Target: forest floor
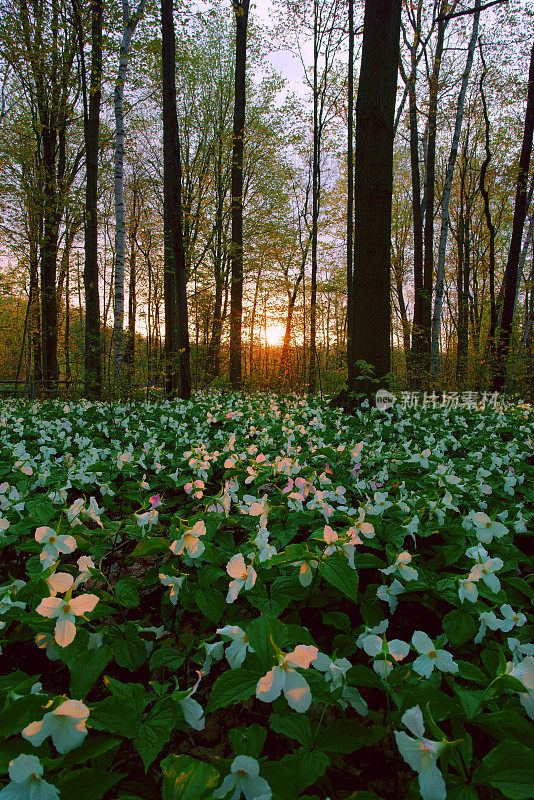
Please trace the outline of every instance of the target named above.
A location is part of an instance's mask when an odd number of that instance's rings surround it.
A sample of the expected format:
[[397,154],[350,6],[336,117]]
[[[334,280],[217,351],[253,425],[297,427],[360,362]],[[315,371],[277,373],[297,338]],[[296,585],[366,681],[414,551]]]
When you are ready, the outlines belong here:
[[211,392],[183,401],[116,404],[63,401],[33,403],[15,400],[0,403],[0,634],[3,642],[0,696],[0,797],[87,800],[205,800],[222,797],[251,800],[358,800],[531,798],[534,782],[534,646],[532,636],[532,538],[534,511],[534,412],[530,406],[495,403],[427,407],[398,403],[386,411],[362,406],[351,416],[316,399]]

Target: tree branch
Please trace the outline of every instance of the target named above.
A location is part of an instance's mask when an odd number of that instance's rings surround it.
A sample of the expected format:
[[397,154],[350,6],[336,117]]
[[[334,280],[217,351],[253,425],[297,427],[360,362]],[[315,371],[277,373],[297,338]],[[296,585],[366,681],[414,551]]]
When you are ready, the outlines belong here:
[[508,2],[508,0],[491,0],[491,2],[488,2],[478,8],[465,9],[463,10],[444,15],[441,15],[436,18],[436,22],[447,21],[451,19],[467,15],[476,13],[477,11],[481,11],[490,7],[496,5]]

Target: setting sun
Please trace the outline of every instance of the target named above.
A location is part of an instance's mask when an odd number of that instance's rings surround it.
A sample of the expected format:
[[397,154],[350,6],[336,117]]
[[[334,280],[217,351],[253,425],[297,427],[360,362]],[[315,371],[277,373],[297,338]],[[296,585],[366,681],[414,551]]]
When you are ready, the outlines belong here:
[[280,346],[283,342],[285,331],[285,326],[279,323],[269,323],[266,330],[266,334],[267,342],[269,346]]

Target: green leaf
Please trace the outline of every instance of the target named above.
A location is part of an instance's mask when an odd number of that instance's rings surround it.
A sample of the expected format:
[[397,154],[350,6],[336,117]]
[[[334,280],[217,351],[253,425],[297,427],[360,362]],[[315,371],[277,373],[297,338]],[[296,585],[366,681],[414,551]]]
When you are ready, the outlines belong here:
[[170,755],[161,762],[163,774],[163,800],[212,800],[213,792],[220,780],[220,774],[214,767],[194,758],[184,755]]
[[477,666],[468,662],[460,661],[458,662],[459,670],[459,676],[464,679],[474,682],[486,687],[488,682],[487,675]]
[[125,578],[118,581],[114,588],[117,599],[120,604],[121,605],[128,608],[134,608],[139,606],[140,600],[139,593],[137,590],[138,581],[131,578]]
[[352,570],[348,565],[347,561],[342,562],[339,557],[331,556],[327,561],[319,563],[319,572],[327,582],[336,588],[352,601],[356,602],[358,586],[358,574],[356,570]]
[[112,627],[108,634],[109,644],[111,645],[115,659],[118,665],[131,671],[135,671],[139,668],[146,658],[147,654],[145,643],[138,633],[136,625],[132,622],[128,622],[119,627]]
[[64,756],[61,762],[61,770],[70,769],[76,765],[89,762],[90,760],[110,751],[118,747],[121,743],[121,739],[113,736],[103,735],[87,737],[82,744]]
[[157,553],[164,552],[170,548],[170,543],[168,539],[161,537],[152,537],[146,536],[141,539],[135,548],[130,557],[131,558],[153,555]]
[[319,749],[328,752],[335,752],[347,754],[352,752],[357,749],[371,745],[382,739],[386,731],[382,726],[378,725],[371,727],[367,727],[353,720],[336,720],[325,728],[320,729],[316,747]]
[[347,614],[340,612],[332,611],[323,613],[322,618],[324,624],[329,625],[343,631],[348,634],[351,632],[351,624],[350,619]]
[[257,684],[260,676],[255,672],[241,668],[226,671],[214,682],[208,703],[206,708],[206,712],[210,712],[248,698],[255,693]]
[[489,785],[499,791],[511,800],[531,800],[534,783],[534,752],[530,749],[519,743],[506,740],[499,743],[488,755],[483,758],[483,762],[473,774],[473,782],[477,785]]
[[256,759],[260,755],[266,740],[267,730],[262,726],[255,723],[248,727],[243,727],[233,728],[229,733],[229,737],[236,755],[246,755]]
[[177,670],[183,663],[185,659],[185,655],[173,648],[165,646],[154,651],[151,656],[149,664],[151,670],[166,668],[170,670]]
[[107,676],[104,679],[105,684],[110,692],[115,696],[125,701],[136,715],[141,717],[146,705],[146,691],[142,684],[138,683],[126,683]]
[[460,610],[456,610],[449,613],[444,617],[443,624],[444,631],[453,646],[459,646],[464,644],[476,635],[478,628],[477,622],[472,614]]
[[501,711],[480,715],[476,720],[475,724],[496,739],[510,739],[519,742],[534,749],[534,728],[531,722],[527,721],[525,718],[514,712],[508,711]]
[[246,634],[251,645],[263,666],[269,670],[275,661],[276,653],[273,643],[280,648],[286,643],[286,629],[283,623],[275,618],[263,614],[247,625],[246,630]]
[[176,710],[174,702],[169,697],[165,697],[156,703],[140,726],[136,737],[133,742],[137,751],[141,756],[146,771],[166,743],[170,738],[175,719]]
[[42,696],[34,695],[28,695],[17,699],[5,710],[0,715],[0,737],[5,738],[18,733],[31,722],[35,721],[39,721],[43,718],[47,701]]
[[56,784],[62,798],[74,797],[78,800],[99,800],[116,784],[124,777],[126,773],[110,773],[109,771],[87,768],[82,768],[68,773],[67,775]]
[[213,588],[200,588],[195,593],[195,602],[201,612],[213,623],[218,623],[222,617],[226,607],[225,598],[221,592]]
[[70,685],[70,696],[79,699],[84,699],[87,695],[100,675],[107,666],[112,656],[111,650],[107,645],[79,655],[70,667],[71,674]]
[[325,772],[330,762],[328,757],[323,751],[311,751],[300,748],[293,754],[287,755],[277,761],[273,761],[262,764],[261,775],[266,779],[274,793],[286,798],[298,797],[302,791],[316,782]]
[[447,786],[447,800],[478,800],[478,793],[474,787],[466,784],[456,784],[451,786],[452,787]]
[[347,680],[349,684],[358,687],[371,687],[383,689],[383,683],[377,674],[369,668],[362,665],[355,665],[348,670],[347,675]]
[[313,735],[310,722],[306,716],[294,714],[288,715],[284,715],[272,713],[269,719],[271,728],[277,733],[292,739],[296,739],[300,744],[311,750],[313,743]]

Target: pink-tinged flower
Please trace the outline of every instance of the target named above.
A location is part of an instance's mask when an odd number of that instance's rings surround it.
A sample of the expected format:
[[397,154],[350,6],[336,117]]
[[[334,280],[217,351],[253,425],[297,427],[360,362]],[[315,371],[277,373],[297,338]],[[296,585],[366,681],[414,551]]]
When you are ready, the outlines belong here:
[[75,580],[73,586],[74,590],[80,585],[88,580],[91,576],[90,570],[95,568],[95,564],[90,556],[82,556],[78,559],[77,563],[79,571],[79,574]]
[[236,599],[241,589],[250,590],[254,585],[256,580],[257,574],[251,565],[246,566],[243,555],[240,552],[231,558],[226,567],[227,574],[233,579],[229,585],[229,589],[226,600],[227,603],[233,603]]
[[424,677],[429,678],[435,668],[440,671],[454,673],[458,672],[458,666],[449,652],[441,649],[436,650],[433,642],[425,632],[419,631],[415,631],[412,637],[412,644],[419,654],[412,666],[415,671]]
[[362,642],[362,646],[366,653],[373,657],[380,657],[373,664],[373,669],[384,679],[389,676],[395,664],[407,656],[410,650],[409,644],[401,640],[395,639],[388,642],[385,636],[380,636],[373,634],[365,636]]
[[152,510],[156,509],[162,505],[162,501],[160,496],[161,495],[158,494],[154,495],[149,498],[150,508]]
[[391,612],[394,612],[398,603],[396,596],[404,592],[405,590],[404,586],[395,578],[390,586],[383,585],[378,587],[376,594],[382,600],[388,603]]
[[371,523],[365,522],[365,510],[360,507],[359,510],[359,517],[354,524],[354,528],[361,534],[367,538],[372,538],[375,533],[374,527]]
[[416,738],[409,737],[404,731],[394,731],[396,742],[401,756],[418,775],[420,791],[423,800],[445,800],[447,794],[445,782],[436,762],[440,755],[447,746],[445,742],[439,742],[427,739],[424,735],[424,726],[422,714],[419,705],[407,710],[401,719],[403,723]]
[[40,559],[44,570],[55,563],[60,553],[67,554],[73,552],[76,548],[76,540],[71,535],[58,535],[52,528],[45,526],[40,526],[35,533],[35,540],[44,546],[40,556]]
[[379,570],[383,573],[387,575],[391,574],[396,571],[397,573],[407,581],[416,580],[419,572],[409,565],[413,557],[406,551],[402,551],[397,557],[395,562],[387,568]]
[[534,720],[534,656],[528,656],[517,664],[507,663],[506,674],[511,675],[521,681],[527,691],[524,693],[519,693],[519,699],[526,711],[530,719]]
[[299,645],[290,653],[279,652],[278,659],[278,665],[269,670],[258,682],[256,690],[256,697],[264,702],[272,702],[283,692],[290,707],[300,713],[304,713],[310,707],[312,698],[310,688],[305,678],[296,671],[297,667],[307,669],[318,656],[318,648],[310,645]]
[[53,785],[42,779],[43,769],[38,757],[24,754],[21,755],[9,762],[9,773],[10,783],[3,788],[0,793],[1,800],[25,800],[29,798],[37,800],[59,800],[59,792]]
[[300,567],[299,574],[299,581],[301,585],[305,587],[309,586],[312,582],[314,575],[313,570],[317,568],[316,562],[312,561],[300,561],[292,563],[294,567]]
[[473,576],[473,569],[469,576],[459,581],[459,588],[458,592],[460,601],[463,603],[465,599],[467,599],[472,602],[476,602],[478,598],[478,590],[476,584],[476,580],[479,580]]
[[89,716],[89,708],[80,701],[74,700],[66,700],[51,712],[45,714],[43,720],[30,723],[22,732],[22,736],[31,742],[34,746],[39,747],[48,736],[50,736],[58,753],[63,754],[69,752],[82,744],[87,734],[86,722]]
[[201,499],[203,496],[203,492],[205,485],[202,480],[195,480],[194,482],[190,482],[184,485],[184,490],[188,495],[192,494],[197,499]]
[[338,535],[330,526],[326,525],[324,528],[323,537],[328,546],[324,549],[324,555],[327,556],[337,551],[342,551],[346,554],[350,568],[355,569],[355,565],[354,561],[355,555],[355,546],[363,542],[357,535],[354,528],[350,528],[346,534],[348,538],[340,539]]
[[176,555],[182,555],[186,549],[191,558],[197,558],[204,552],[205,548],[204,544],[200,541],[200,537],[206,535],[206,529],[204,521],[197,521],[191,529],[187,531],[181,538],[173,542],[170,547],[171,551]]
[[76,633],[75,618],[93,610],[98,602],[99,598],[95,595],[91,594],[84,594],[66,601],[56,597],[52,597],[44,598],[36,609],[36,612],[47,618],[57,619],[55,630],[55,640],[60,647],[66,647],[74,640]]

